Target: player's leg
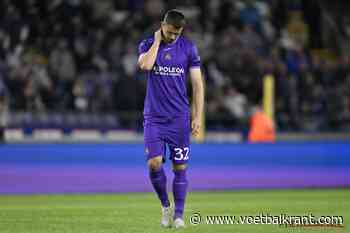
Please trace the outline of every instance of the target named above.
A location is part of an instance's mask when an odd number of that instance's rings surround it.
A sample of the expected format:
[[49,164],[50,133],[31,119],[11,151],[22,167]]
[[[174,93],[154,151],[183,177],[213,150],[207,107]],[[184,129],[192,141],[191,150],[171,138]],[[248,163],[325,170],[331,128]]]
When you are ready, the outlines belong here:
[[157,194],[163,208],[164,207],[169,207],[170,203],[168,197],[166,186],[167,186],[167,178],[166,176],[162,165],[163,161],[163,157],[164,156],[160,155],[149,159],[148,161],[149,173],[150,180],[154,189]]
[[189,146],[190,128],[190,122],[188,118],[181,118],[176,120],[172,125],[167,138],[167,143],[169,144],[170,154],[170,159],[172,160],[173,166],[174,177],[173,184],[173,193],[175,205],[174,222],[175,227],[183,227],[184,225],[183,216],[186,198],[188,183],[187,179],[186,174],[187,163],[189,159],[189,154],[190,150]]
[[153,187],[160,201],[162,206],[162,210],[161,225],[165,227],[171,226],[172,216],[172,212],[171,210],[167,192],[167,179],[162,165],[163,163],[165,152],[165,144],[162,140],[160,134],[161,129],[158,125],[151,122],[145,122],[144,127],[145,146],[147,158],[147,162],[149,170],[149,177]]
[[186,171],[187,165],[185,164],[177,164],[173,163],[174,178],[173,183],[173,192],[175,205],[174,220],[174,226],[177,228],[184,227],[183,215],[184,211],[186,197],[187,191],[188,183],[186,175]]
[[163,156],[160,155],[155,157],[148,160],[149,174],[150,179],[154,189],[157,194],[162,206],[161,226],[165,227],[170,227],[171,225],[172,220],[173,216],[173,212],[170,206],[170,202],[169,201],[166,186],[167,188],[167,179],[162,165],[163,161]]

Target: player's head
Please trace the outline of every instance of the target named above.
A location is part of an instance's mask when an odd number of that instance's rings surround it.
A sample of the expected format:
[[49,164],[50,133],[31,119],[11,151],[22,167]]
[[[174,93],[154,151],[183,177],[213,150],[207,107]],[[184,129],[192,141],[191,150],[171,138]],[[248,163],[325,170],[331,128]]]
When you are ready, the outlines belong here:
[[163,39],[166,43],[170,43],[176,40],[179,35],[181,34],[186,23],[185,17],[183,13],[177,10],[173,9],[168,11],[167,11],[164,16],[161,24],[161,28],[163,35]]

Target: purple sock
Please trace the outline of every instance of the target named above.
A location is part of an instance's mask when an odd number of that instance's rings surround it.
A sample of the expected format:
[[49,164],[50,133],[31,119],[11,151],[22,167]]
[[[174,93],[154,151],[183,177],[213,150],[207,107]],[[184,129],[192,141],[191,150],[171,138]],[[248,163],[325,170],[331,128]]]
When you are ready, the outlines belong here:
[[173,191],[175,206],[175,210],[174,219],[179,218],[183,218],[183,216],[185,201],[187,190],[188,183],[186,177],[186,170],[181,170],[177,171],[174,171],[175,176],[173,182]]
[[159,170],[155,171],[151,170],[149,174],[150,179],[155,190],[160,200],[163,207],[169,207],[170,205],[166,188],[167,179],[163,169],[162,166]]

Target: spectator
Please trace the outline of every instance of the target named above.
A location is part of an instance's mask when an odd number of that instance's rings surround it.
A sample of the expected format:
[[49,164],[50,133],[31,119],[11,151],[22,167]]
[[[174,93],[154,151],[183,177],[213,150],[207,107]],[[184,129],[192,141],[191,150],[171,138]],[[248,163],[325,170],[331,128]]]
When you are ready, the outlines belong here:
[[226,92],[223,98],[223,102],[224,106],[230,113],[234,118],[240,121],[243,121],[247,116],[247,100],[245,96],[241,93],[237,91],[234,87],[228,87],[225,92]]

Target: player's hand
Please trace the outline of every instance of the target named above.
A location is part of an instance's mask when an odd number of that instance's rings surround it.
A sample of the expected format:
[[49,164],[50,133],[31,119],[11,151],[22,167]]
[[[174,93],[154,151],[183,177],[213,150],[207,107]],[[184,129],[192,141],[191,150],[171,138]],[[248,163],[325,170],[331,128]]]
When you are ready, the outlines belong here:
[[162,38],[162,36],[161,29],[157,30],[154,34],[155,41],[161,42]]
[[197,118],[193,118],[191,125],[192,130],[192,134],[195,136],[197,136],[199,133],[201,126],[201,118],[199,117],[195,117]]

